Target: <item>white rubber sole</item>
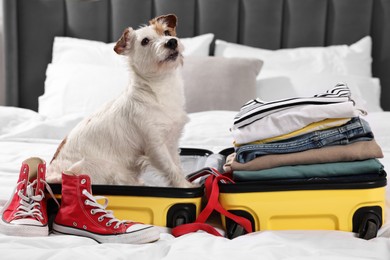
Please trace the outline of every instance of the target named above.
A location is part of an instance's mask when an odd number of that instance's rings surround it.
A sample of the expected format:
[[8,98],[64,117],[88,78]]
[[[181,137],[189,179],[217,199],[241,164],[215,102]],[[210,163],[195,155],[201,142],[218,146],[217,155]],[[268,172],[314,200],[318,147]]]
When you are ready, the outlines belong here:
[[100,243],[118,243],[137,244],[141,244],[148,243],[156,241],[160,238],[160,233],[157,227],[151,226],[147,226],[143,229],[139,229],[135,231],[127,233],[122,234],[110,235],[103,235],[94,233],[76,228],[64,226],[59,224],[53,223],[53,234],[60,234],[73,235],[91,238]]
[[0,233],[7,235],[14,236],[34,237],[47,236],[48,236],[49,232],[49,229],[47,225],[43,226],[30,225],[26,224],[14,224],[8,223],[3,220],[1,214],[0,217]]

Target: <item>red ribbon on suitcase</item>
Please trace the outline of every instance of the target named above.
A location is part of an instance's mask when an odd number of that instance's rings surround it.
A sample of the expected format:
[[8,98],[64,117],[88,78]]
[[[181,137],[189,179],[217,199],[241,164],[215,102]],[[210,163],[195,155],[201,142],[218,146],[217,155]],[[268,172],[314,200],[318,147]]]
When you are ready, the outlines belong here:
[[222,236],[214,227],[205,223],[210,216],[214,210],[218,212],[228,218],[232,220],[243,227],[247,233],[252,233],[252,227],[251,222],[247,219],[243,217],[238,216],[224,209],[219,202],[219,182],[226,183],[233,183],[235,182],[228,177],[229,173],[222,174],[215,169],[211,168],[210,169],[201,171],[194,174],[190,176],[189,180],[192,181],[202,176],[209,175],[205,182],[205,187],[206,197],[208,201],[206,205],[197,218],[194,223],[183,224],[172,229],[172,235],[176,237],[193,232],[197,231],[202,230],[210,234],[217,236]]

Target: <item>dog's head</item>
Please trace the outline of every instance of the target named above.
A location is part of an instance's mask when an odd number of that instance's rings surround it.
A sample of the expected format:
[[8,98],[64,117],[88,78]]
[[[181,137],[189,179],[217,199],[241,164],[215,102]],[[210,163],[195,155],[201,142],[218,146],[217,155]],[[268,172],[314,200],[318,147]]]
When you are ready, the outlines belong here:
[[180,65],[182,65],[183,59],[182,55],[183,47],[176,35],[177,16],[170,14],[157,17],[149,21],[149,26],[141,27],[140,29],[134,30],[130,27],[125,30],[120,38],[115,45],[114,50],[116,53],[127,56],[131,67],[139,73],[143,75],[152,75],[158,73],[162,73],[174,69]]

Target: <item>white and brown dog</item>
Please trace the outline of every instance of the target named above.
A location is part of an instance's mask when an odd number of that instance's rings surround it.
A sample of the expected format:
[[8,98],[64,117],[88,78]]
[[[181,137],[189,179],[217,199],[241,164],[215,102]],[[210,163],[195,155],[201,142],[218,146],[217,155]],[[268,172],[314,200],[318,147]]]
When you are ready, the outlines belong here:
[[61,172],[70,169],[77,172],[90,175],[93,184],[143,185],[139,177],[147,165],[152,165],[162,173],[172,186],[179,187],[188,187],[192,186],[185,178],[182,172],[178,150],[179,140],[184,126],[188,119],[184,109],[184,94],[182,80],[179,69],[183,62],[182,52],[183,47],[176,35],[177,16],[170,14],[152,19],[149,25],[136,30],[130,28],[126,29],[114,48],[115,53],[126,56],[128,61],[131,81],[126,91],[120,96],[103,107],[92,116],[84,120],[76,126],[58,148],[49,166],[46,178],[48,182],[55,183],[61,182]]

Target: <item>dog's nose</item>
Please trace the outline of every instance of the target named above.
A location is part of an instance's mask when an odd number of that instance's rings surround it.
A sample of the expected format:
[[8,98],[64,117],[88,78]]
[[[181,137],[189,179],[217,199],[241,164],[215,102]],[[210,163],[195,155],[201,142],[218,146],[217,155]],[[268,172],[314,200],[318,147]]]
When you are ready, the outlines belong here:
[[168,41],[165,45],[167,48],[174,50],[176,49],[178,44],[176,39],[173,38],[169,40]]

